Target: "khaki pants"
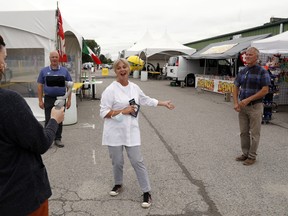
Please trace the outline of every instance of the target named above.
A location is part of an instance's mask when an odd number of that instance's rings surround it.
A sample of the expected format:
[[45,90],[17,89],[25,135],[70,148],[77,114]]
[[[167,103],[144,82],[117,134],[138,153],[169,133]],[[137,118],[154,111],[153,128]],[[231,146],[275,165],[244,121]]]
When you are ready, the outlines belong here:
[[261,124],[263,113],[263,105],[262,103],[258,103],[253,105],[249,105],[241,109],[239,113],[239,120],[240,132],[241,146],[243,154],[243,155],[247,156],[252,159],[256,159],[257,154],[257,150],[259,145],[261,126]]

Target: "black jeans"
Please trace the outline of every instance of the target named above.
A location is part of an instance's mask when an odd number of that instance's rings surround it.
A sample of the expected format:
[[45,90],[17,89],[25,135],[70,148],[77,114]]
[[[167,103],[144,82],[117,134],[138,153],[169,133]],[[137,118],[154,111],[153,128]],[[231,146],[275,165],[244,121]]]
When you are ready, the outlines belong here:
[[[47,125],[51,117],[51,110],[54,106],[54,104],[57,98],[56,97],[44,96],[44,101],[45,117],[45,126]],[[57,129],[55,140],[61,140],[62,136],[62,131],[63,125],[62,121],[59,125],[58,123],[58,131]]]

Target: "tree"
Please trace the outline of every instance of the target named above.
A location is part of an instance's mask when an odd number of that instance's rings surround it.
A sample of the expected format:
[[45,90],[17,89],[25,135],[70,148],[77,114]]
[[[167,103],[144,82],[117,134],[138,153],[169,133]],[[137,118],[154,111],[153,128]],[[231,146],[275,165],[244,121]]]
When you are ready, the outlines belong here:
[[103,64],[107,64],[107,60],[105,56],[106,55],[101,54],[99,57],[101,61]]

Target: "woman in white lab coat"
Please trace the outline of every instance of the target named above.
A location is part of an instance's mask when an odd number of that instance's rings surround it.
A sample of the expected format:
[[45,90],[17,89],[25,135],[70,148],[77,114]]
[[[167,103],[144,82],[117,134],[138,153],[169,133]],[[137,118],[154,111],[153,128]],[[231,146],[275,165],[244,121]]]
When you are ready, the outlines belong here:
[[130,72],[130,67],[128,61],[125,59],[119,59],[114,62],[113,68],[116,74],[116,81],[114,81],[106,88],[102,94],[100,108],[100,115],[104,120],[104,125],[102,141],[102,145],[107,145],[108,147],[110,158],[112,159],[113,171],[115,184],[110,193],[111,196],[117,196],[123,187],[123,166],[124,162],[123,153],[123,149],[125,148],[129,159],[136,173],[143,195],[143,201],[141,205],[144,209],[150,207],[151,203],[151,196],[150,191],[151,189],[147,172],[140,149],[141,142],[140,137],[140,133],[138,121],[138,112],[141,106],[164,106],[171,110],[174,109],[174,105],[169,101],[160,101],[145,95],[138,85],[128,80]]

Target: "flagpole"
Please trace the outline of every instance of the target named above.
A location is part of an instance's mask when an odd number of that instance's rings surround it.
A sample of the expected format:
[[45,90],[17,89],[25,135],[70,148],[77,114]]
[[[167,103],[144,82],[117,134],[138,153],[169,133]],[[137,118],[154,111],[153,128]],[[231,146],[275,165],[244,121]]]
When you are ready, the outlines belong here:
[[59,14],[58,1],[57,2],[56,17],[55,15],[56,19],[56,24],[55,39],[56,39],[55,42],[55,49],[58,50],[59,46],[58,42],[59,44],[58,33],[58,18]]
[[[57,2],[56,17],[56,43],[55,48],[58,52],[59,54],[59,48],[61,47],[60,42],[60,38],[58,34],[59,28],[59,11],[58,0]],[[59,62],[62,67],[63,65],[63,63],[61,62]]]
[[56,48],[59,54],[59,61],[62,66],[64,66],[67,61],[67,56],[65,50],[65,34],[63,28],[63,22],[61,14],[59,9],[58,2],[57,0],[57,27],[56,34],[57,32],[56,38],[57,42],[56,44]]

